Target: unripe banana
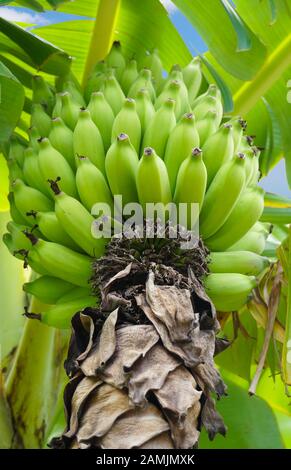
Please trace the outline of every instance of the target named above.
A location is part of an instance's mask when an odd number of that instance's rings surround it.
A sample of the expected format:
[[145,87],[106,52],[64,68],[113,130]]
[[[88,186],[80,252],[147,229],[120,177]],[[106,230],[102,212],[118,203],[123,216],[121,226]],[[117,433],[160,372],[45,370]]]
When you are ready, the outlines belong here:
[[32,211],[26,214],[32,218],[39,229],[41,233],[46,239],[51,241],[68,247],[79,252],[80,250],[79,246],[76,244],[62,227],[57,218],[55,212],[40,212]]
[[82,94],[81,93],[76,86],[73,81],[69,80],[70,81],[66,81],[63,86],[63,92],[68,92],[71,96],[73,101],[80,107],[86,106],[85,105],[85,101]]
[[11,191],[8,195],[8,199],[10,207],[10,214],[13,220],[14,221],[18,224],[26,225],[27,223],[25,216],[22,216],[18,209],[16,207],[14,194],[11,189]]
[[199,101],[196,105],[193,106],[192,110],[194,114],[197,121],[204,119],[209,111],[211,110],[215,110],[217,114],[216,118],[217,120],[217,125],[219,125],[221,121],[223,114],[223,109],[220,100],[211,96],[206,96],[203,100]]
[[199,135],[200,141],[200,146],[203,147],[204,143],[205,143],[209,136],[216,132],[219,126],[219,124],[217,124],[218,119],[217,118],[217,112],[214,110],[210,110],[203,119],[196,122],[196,127]]
[[257,276],[267,268],[270,264],[269,259],[252,252],[246,251],[230,251],[228,252],[211,252],[210,257],[209,268],[210,272],[215,273],[238,273],[248,275],[252,275]]
[[207,293],[218,311],[227,312],[239,310],[248,300],[252,291],[256,285],[256,281],[255,277],[248,276],[236,273],[217,273],[211,274],[206,277],[204,285]]
[[40,169],[39,165],[38,154],[33,148],[30,147],[25,150],[25,157],[23,167],[24,181],[30,186],[40,191],[46,195],[46,196],[51,197],[51,194],[47,182],[44,181]]
[[10,190],[14,180],[19,179],[24,180],[22,181],[27,182],[24,175],[23,171],[20,167],[15,159],[10,158],[7,160],[7,164],[9,172]]
[[194,57],[190,63],[185,67],[183,69],[183,76],[184,82],[188,89],[188,93],[189,101],[190,105],[193,106],[194,101],[199,91],[202,81],[201,61],[199,57]]
[[53,119],[61,116],[62,108],[62,93],[57,93],[56,95],[56,99],[54,107],[52,113],[52,117]]
[[148,147],[152,147],[161,159],[163,158],[167,142],[170,134],[176,125],[176,121],[174,109],[175,105],[175,101],[171,99],[167,99],[163,104],[156,113],[153,118],[148,128],[146,129],[143,140],[142,148]]
[[136,110],[140,120],[141,127],[141,131],[142,135],[144,135],[145,129],[149,126],[152,119],[155,114],[155,109],[150,98],[148,90],[144,88],[145,89],[140,89],[137,94],[135,101],[136,101]]
[[107,204],[111,207],[113,206],[112,196],[104,176],[100,170],[86,157],[79,157],[79,162],[76,174],[76,183],[78,191],[81,201],[88,211],[90,212],[94,204],[98,202],[103,202]]
[[79,117],[80,111],[80,106],[76,103],[73,100],[71,96],[68,92],[64,92],[61,96],[62,102],[61,112],[60,116],[66,125],[73,131],[77,123]]
[[[63,295],[58,299],[56,303],[58,304],[62,304],[80,299],[82,298],[89,297],[92,295],[90,287],[78,287],[74,286],[74,289],[69,291]],[[96,303],[96,298],[95,301]]]
[[167,170],[165,164],[162,159],[158,156],[153,148],[147,147],[144,151],[143,155],[138,165],[136,179],[136,183],[139,201],[143,208],[144,214],[146,211],[146,203],[161,203],[166,206],[172,200],[169,180]]
[[137,64],[136,60],[132,59],[127,65],[123,72],[120,80],[120,84],[122,88],[125,95],[126,97],[132,84],[137,78],[138,76]]
[[51,127],[51,119],[49,116],[44,110],[41,104],[33,104],[32,106],[31,117],[31,126],[36,127],[41,137],[46,137],[49,135]]
[[75,160],[73,144],[73,133],[71,129],[65,125],[64,121],[59,117],[52,119],[52,127],[50,132],[49,137],[50,142],[55,149],[62,154],[70,165],[72,169],[76,169],[76,164]]
[[260,217],[264,208],[264,190],[261,188],[256,186],[245,189],[238,200],[226,221],[218,231],[211,237],[206,240],[206,244],[211,250],[220,251],[224,251],[243,237],[253,226]]
[[113,195],[122,195],[123,199],[123,205],[132,202],[137,202],[138,199],[135,180],[138,164],[138,156],[127,135],[122,133],[117,138],[115,142],[111,146],[107,153],[105,163],[106,173],[110,188]]
[[252,147],[253,154],[252,157],[252,168],[250,176],[248,183],[249,187],[250,186],[258,185],[257,184],[261,176],[261,173],[259,167],[259,160],[260,152],[258,148],[256,147]]
[[181,88],[181,82],[177,80],[173,80],[166,84],[162,92],[159,96],[155,102],[155,108],[156,110],[160,109],[160,108],[166,100],[170,98],[171,99],[175,102],[175,115],[177,119],[181,116],[182,112],[186,112],[187,110],[187,106],[183,103],[182,102],[180,94]]
[[140,144],[141,138],[141,126],[138,114],[137,115],[135,100],[127,98],[124,103],[120,111],[115,118],[112,129],[111,141],[114,142],[119,134],[123,133],[128,135],[132,144],[134,147],[137,153],[139,153]]
[[84,156],[88,157],[91,161],[97,168],[104,173],[105,169],[105,155],[103,143],[101,135],[98,129],[91,118],[90,111],[86,109],[81,110],[77,124],[74,131],[73,138],[74,151],[76,156]]
[[42,266],[51,276],[55,276],[66,281],[78,286],[87,287],[92,274],[92,259],[85,255],[76,252],[66,247],[56,243],[42,240],[36,237],[32,234],[26,232],[27,237],[31,240],[32,245],[27,255],[27,257],[29,264],[36,263]]
[[28,129],[29,142],[29,146],[34,149],[34,151],[38,152],[39,148],[38,141],[40,138],[40,136],[38,131],[35,126],[34,128],[33,126]]
[[149,69],[152,73],[152,77],[157,89],[160,89],[163,83],[163,65],[159,56],[158,50],[156,49],[151,53],[147,54],[143,61],[143,67]]
[[25,185],[24,182],[18,179],[13,184],[13,190],[15,203],[16,207],[22,216],[26,221],[29,225],[33,225],[31,218],[25,215],[32,210],[39,211],[52,211],[54,207],[53,201],[49,199],[41,192],[34,188]]
[[219,128],[217,132],[213,134],[208,138],[203,146],[203,160],[206,166],[208,178],[207,179],[207,185],[208,187],[221,166],[232,158],[234,154],[234,150],[233,135],[232,126],[228,124],[224,124]]
[[254,227],[245,235],[239,240],[234,244],[227,249],[227,251],[250,251],[259,254],[263,253],[266,243],[267,238],[269,233],[266,231],[255,229],[256,223]]
[[96,306],[96,298],[91,296],[87,296],[84,298],[78,299],[71,301],[57,304],[49,308],[41,314],[28,314],[29,317],[39,319],[43,323],[49,326],[56,328],[63,329],[67,329],[71,328],[71,320],[74,315],[75,314],[80,311],[87,307],[91,307]]
[[24,160],[24,155],[25,147],[19,140],[16,136],[12,135],[9,142],[9,156],[8,154],[9,159],[14,160],[16,161],[20,168],[22,168]]
[[51,180],[51,187],[54,193],[55,199],[55,212],[59,222],[63,229],[83,250],[91,256],[98,258],[104,253],[105,240],[102,238],[97,239],[92,236],[91,230],[94,219],[91,215],[79,201],[68,195],[60,190],[57,183]]
[[189,113],[184,115],[175,127],[170,134],[166,147],[164,159],[168,172],[172,195],[174,193],[177,175],[181,164],[189,155],[192,149],[199,146],[199,135],[196,128],[194,114]]
[[152,102],[154,102],[156,97],[156,95],[154,87],[152,83],[152,74],[150,70],[145,68],[140,71],[138,76],[137,78],[130,88],[129,92],[128,93],[128,97],[135,99],[140,89],[147,89]]
[[87,104],[90,101],[92,93],[98,92],[103,89],[106,77],[106,74],[102,72],[97,72],[99,73],[92,74],[92,75],[87,82],[84,93]]
[[[204,197],[206,189],[207,175],[207,171],[202,158],[202,151],[198,148],[194,148],[189,156],[182,163],[178,172],[174,197],[174,201],[177,205],[180,203],[187,203],[187,224],[183,221],[179,220],[179,223],[185,226],[189,229],[193,228],[203,204]],[[190,203],[194,203],[199,205],[198,211],[193,210]]]
[[214,84],[210,84],[206,92],[198,96],[195,100],[193,104],[193,106],[195,106],[204,101],[207,97],[211,97],[221,101],[221,93],[218,87]]
[[119,81],[126,67],[126,62],[122,53],[121,45],[119,41],[114,41],[114,42],[108,55],[106,58],[106,61],[109,67],[114,69],[115,75]]
[[18,224],[13,221],[9,221],[7,225],[7,229],[11,235],[13,244],[14,250],[28,250],[31,246],[29,241],[23,232],[28,229],[27,225]]
[[106,100],[102,92],[92,93],[88,106],[88,109],[90,112],[92,120],[99,130],[102,138],[105,151],[107,151],[111,144],[111,136],[112,128],[114,120],[114,115],[111,107]]
[[[52,146],[49,139],[45,138],[40,140],[39,145],[40,148],[38,158],[40,170],[42,174],[44,181],[46,182],[50,179],[57,180],[55,179],[60,178],[61,180],[60,186],[66,193],[74,197],[77,193],[75,182],[75,176],[69,164],[63,155],[54,148]],[[40,210],[42,209],[34,208],[31,209]]]
[[40,76],[36,75],[32,77],[32,104],[38,104],[42,105],[45,110],[50,114],[51,114],[55,103],[55,99],[54,94],[49,86],[45,80]]
[[249,184],[252,178],[254,170],[255,155],[255,151],[251,148],[243,152],[245,153],[246,161],[245,167],[246,175],[246,185],[250,185]]
[[38,298],[42,302],[48,304],[54,304],[62,297],[70,291],[76,290],[76,286],[64,280],[54,277],[46,275],[38,278],[33,281],[25,283],[23,286],[23,290],[27,293],[32,295]]
[[240,154],[234,158],[234,159],[222,166],[214,178],[206,194],[202,210],[200,216],[200,233],[204,240],[215,234],[225,222],[234,208],[241,194],[245,184],[244,155]]
[[232,125],[233,129],[234,152],[234,153],[238,153],[239,149],[243,135],[243,133],[246,127],[246,122],[240,117],[234,117],[225,124],[227,124]]
[[104,96],[111,107],[114,113],[114,115],[117,115],[120,110],[121,109],[124,102],[125,96],[117,80],[113,74],[114,73],[110,73],[108,77],[105,79],[103,92]]

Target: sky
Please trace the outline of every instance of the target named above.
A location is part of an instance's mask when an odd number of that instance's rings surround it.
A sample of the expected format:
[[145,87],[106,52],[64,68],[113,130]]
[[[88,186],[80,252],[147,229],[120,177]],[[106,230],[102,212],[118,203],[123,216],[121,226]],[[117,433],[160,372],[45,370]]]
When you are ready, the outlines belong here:
[[[27,9],[22,8],[10,7],[4,6],[6,7],[0,7],[0,16],[5,18],[8,20],[22,22],[30,24],[46,25],[53,21],[65,21],[77,17],[62,13],[50,11],[43,13],[37,13]],[[208,49],[206,45],[193,27],[170,0],[160,0],[168,10],[172,21],[192,53],[194,55],[198,52],[204,52]],[[283,159],[279,163],[260,183],[263,188],[268,191],[277,193],[286,196],[291,196],[286,179],[285,166]]]

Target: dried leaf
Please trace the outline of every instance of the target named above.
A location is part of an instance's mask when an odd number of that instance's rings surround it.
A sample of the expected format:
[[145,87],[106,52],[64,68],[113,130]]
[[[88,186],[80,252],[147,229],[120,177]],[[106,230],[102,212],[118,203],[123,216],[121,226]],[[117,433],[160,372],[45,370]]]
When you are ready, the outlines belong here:
[[117,389],[107,384],[103,384],[92,394],[86,404],[77,434],[78,442],[89,441],[95,437],[101,437],[110,430],[117,418],[118,418],[124,413],[133,408],[133,406],[126,392]]
[[104,437],[100,439],[100,446],[104,449],[129,449],[139,447],[164,432],[169,430],[169,426],[162,414],[154,405],[150,404],[144,408],[136,408],[133,410],[128,412],[116,421],[111,429]]
[[174,449],[174,445],[169,432],[165,432],[151,439],[139,447],[141,449]]
[[147,393],[151,390],[159,390],[163,385],[169,373],[180,365],[180,361],[174,356],[169,353],[162,345],[158,343],[151,348],[144,358],[141,359],[136,362],[130,372],[130,378],[128,383],[129,395],[133,402],[137,405],[141,405],[145,403]]
[[116,346],[116,332],[115,328],[117,320],[118,314],[118,308],[110,314],[104,323],[100,336],[99,336],[96,344],[81,365],[81,369],[83,373],[87,376],[91,376],[95,375],[96,371],[105,365],[114,353]]
[[203,406],[201,414],[201,423],[205,428],[208,434],[210,440],[213,440],[216,434],[219,433],[224,436],[226,435],[227,429],[224,424],[223,419],[217,411],[215,406],[215,402],[212,398],[208,396]]
[[159,339],[159,337],[152,325],[130,325],[116,331],[116,349],[114,355],[102,371],[100,375],[104,381],[118,388],[122,388],[128,381],[127,373],[136,361],[141,357],[145,357],[146,353],[156,344]]

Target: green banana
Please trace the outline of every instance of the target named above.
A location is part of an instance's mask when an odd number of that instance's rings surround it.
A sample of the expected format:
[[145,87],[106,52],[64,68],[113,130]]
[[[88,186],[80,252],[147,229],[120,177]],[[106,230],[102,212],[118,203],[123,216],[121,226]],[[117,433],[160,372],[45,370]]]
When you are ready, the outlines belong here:
[[31,216],[37,225],[41,233],[46,239],[65,246],[77,251],[81,251],[79,247],[72,239],[62,227],[57,218],[55,212],[40,212],[32,211],[27,213],[27,215]]
[[143,68],[146,68],[152,71],[152,77],[157,89],[160,89],[163,83],[163,66],[157,49],[153,49],[152,53],[148,53],[145,57],[142,63]]
[[42,302],[48,304],[55,304],[59,299],[72,290],[76,291],[76,286],[64,280],[50,276],[46,275],[37,278],[34,281],[28,282],[23,285],[23,290],[27,293],[32,295],[38,298]]
[[55,104],[52,113],[52,117],[53,119],[61,116],[62,108],[62,93],[57,93],[56,96]]
[[39,211],[52,211],[54,207],[53,202],[44,195],[43,193],[36,189],[25,185],[23,181],[16,179],[13,184],[13,191],[15,203],[17,209],[24,218],[29,225],[33,225],[30,218],[26,214],[32,210]]
[[120,82],[122,88],[125,95],[126,97],[132,84],[137,78],[138,76],[137,64],[136,60],[132,59],[127,65],[122,74]]
[[206,117],[207,113],[211,110],[215,110],[217,114],[216,118],[217,120],[217,125],[219,125],[221,121],[223,114],[223,110],[221,102],[216,98],[212,96],[207,96],[203,99],[205,100],[200,101],[195,105],[193,106],[192,111],[194,114],[197,121],[201,120]]
[[[181,203],[187,203],[187,209],[186,222],[179,220],[180,224],[185,226],[189,229],[193,228],[197,219],[199,212],[202,207],[206,189],[207,175],[207,171],[202,158],[202,151],[198,148],[194,148],[189,156],[182,163],[178,172],[174,197],[174,201],[177,205]],[[192,209],[191,204],[195,204],[194,203],[199,205],[198,211]]]
[[182,69],[184,82],[188,89],[188,93],[189,101],[190,105],[192,106],[201,86],[202,81],[201,60],[199,57],[194,57],[190,63]]
[[48,186],[46,182],[44,182],[41,171],[40,170],[38,158],[38,154],[33,148],[29,147],[25,151],[25,157],[24,161],[23,168],[24,181],[30,186],[40,191],[46,195],[46,196],[51,197],[51,194]]
[[[68,194],[75,197],[77,193],[75,181],[75,177],[73,171],[71,167],[63,155],[55,149],[47,138],[39,140],[39,156],[38,154],[39,167],[44,180],[44,181],[48,181],[50,179],[54,179],[61,178],[61,188]],[[31,208],[37,210],[42,210],[37,208]]]
[[155,114],[149,126],[146,130],[144,136],[142,144],[143,148],[148,147],[152,147],[161,159],[163,158],[167,142],[170,134],[176,125],[176,121],[174,109],[175,105],[175,101],[171,99],[167,99]]
[[204,102],[207,97],[211,97],[221,101],[221,93],[218,87],[214,84],[210,84],[207,90],[202,94],[198,96],[195,100],[193,104],[193,107],[199,104],[200,103]]
[[244,164],[245,160],[243,154],[239,154],[238,156],[229,162],[224,164],[217,173],[212,182],[206,194],[200,217],[200,233],[203,239],[207,239],[219,230],[228,218],[235,206],[241,194],[245,184],[245,175]]
[[187,102],[183,102],[181,96],[182,82],[177,80],[173,80],[165,85],[164,89],[155,102],[155,109],[158,110],[163,104],[167,99],[171,98],[175,103],[175,107],[174,105],[176,119],[179,119],[183,112],[190,111],[189,106],[187,106]]
[[74,151],[76,156],[84,156],[88,157],[97,168],[104,173],[105,169],[105,155],[103,143],[101,135],[98,129],[91,118],[90,111],[87,109],[82,109],[80,113],[79,118],[74,131],[73,135],[73,139]]
[[27,259],[30,265],[33,263],[40,265],[49,275],[57,277],[78,286],[87,287],[92,274],[92,259],[86,255],[81,254],[59,244],[52,242],[41,240],[31,233],[25,232],[27,237],[30,239],[32,245],[27,255]]
[[71,129],[65,125],[64,121],[59,117],[57,117],[52,120],[52,127],[50,132],[49,137],[50,142],[55,149],[62,154],[70,165],[72,169],[76,169],[76,164],[75,160],[73,142],[73,133]]
[[152,83],[152,75],[151,70],[145,68],[140,71],[138,76],[131,86],[128,93],[128,97],[135,99],[140,89],[147,89],[152,102],[154,102],[156,97],[156,95],[154,87]]
[[32,104],[38,104],[42,105],[45,110],[46,110],[50,115],[52,111],[55,103],[55,96],[53,92],[45,80],[40,76],[36,75],[32,77]]
[[233,135],[232,126],[228,124],[224,124],[219,128],[217,132],[209,136],[209,137],[204,144],[202,149],[203,151],[203,160],[206,166],[207,170],[207,186],[209,186],[217,172],[221,166],[232,158],[234,154],[234,150]]
[[56,303],[58,304],[62,304],[80,299],[82,298],[89,297],[92,295],[90,287],[76,287],[74,286],[73,285],[74,289],[69,291],[61,296],[57,301]]
[[114,69],[115,75],[119,81],[126,67],[126,62],[123,55],[120,42],[118,41],[114,41],[114,42],[108,55],[107,54],[106,62],[109,67]]
[[196,127],[199,135],[200,141],[200,145],[202,148],[204,144],[210,135],[214,133],[218,130],[219,124],[217,124],[217,111],[213,110],[208,111],[208,112],[203,119],[197,121],[196,123]]
[[158,156],[153,148],[147,147],[144,151],[143,155],[139,162],[136,177],[136,183],[139,201],[143,208],[144,213],[146,213],[146,203],[160,203],[165,206],[172,201],[170,186],[166,166],[162,159]]
[[220,251],[224,251],[243,237],[254,225],[260,217],[264,208],[264,191],[261,187],[251,187],[244,190],[227,219],[220,229],[211,237],[206,240],[206,244],[211,250]]
[[256,287],[256,281],[255,277],[245,275],[236,273],[215,273],[207,276],[204,283],[205,288],[208,295],[213,302],[218,311],[227,312],[239,310],[247,302],[251,295],[252,290]]
[[73,81],[69,80],[63,84],[63,92],[68,92],[71,96],[73,101],[80,107],[86,106],[85,105],[85,101],[82,94],[81,93],[78,89]]
[[22,181],[27,182],[24,175],[22,168],[20,168],[20,167],[15,159],[10,158],[7,160],[7,164],[9,172],[10,190],[14,180],[19,179],[24,180]]
[[73,101],[72,97],[69,92],[65,92],[61,94],[62,103],[61,112],[60,116],[66,125],[73,131],[77,123],[79,117],[80,111],[80,106],[76,103]]
[[20,168],[22,168],[24,160],[24,155],[25,147],[14,134],[10,137],[9,146],[9,153],[8,158],[16,161]]
[[[103,88],[105,82],[106,76],[106,74],[102,72],[99,72],[92,74],[88,81],[87,82],[84,93],[87,104],[90,100],[92,94],[96,92],[100,92]],[[105,72],[106,68],[104,71]]]
[[104,176],[100,170],[86,157],[79,157],[80,160],[78,166],[76,174],[76,183],[80,199],[83,204],[90,213],[94,204],[98,202],[102,202],[107,203],[109,207],[113,206],[112,196]]
[[117,115],[120,110],[121,109],[124,102],[125,96],[119,84],[119,83],[113,73],[111,71],[107,77],[104,82],[104,86],[103,90],[104,96],[111,107],[113,111],[114,115]]
[[106,156],[105,165],[106,173],[110,188],[113,195],[122,195],[124,205],[131,202],[137,202],[138,199],[135,180],[138,164],[138,156],[127,135],[122,133],[118,136],[109,149]]
[[37,153],[39,149],[38,141],[40,138],[40,136],[38,131],[34,126],[30,127],[28,131],[29,141],[29,146],[35,150]]
[[54,193],[55,201],[55,213],[59,222],[63,229],[73,240],[80,247],[91,256],[98,258],[104,253],[105,240],[102,238],[97,239],[92,236],[91,230],[94,219],[93,217],[78,200],[62,192],[55,181],[50,181],[51,187]]
[[96,306],[96,298],[90,296],[86,296],[86,297],[70,301],[69,302],[59,303],[47,309],[41,314],[28,314],[27,316],[30,318],[34,318],[38,319],[43,323],[47,325],[55,328],[64,329],[69,329],[71,326],[71,320],[74,315],[75,314],[80,311],[87,307],[92,307]]
[[137,115],[135,99],[127,98],[124,102],[123,106],[118,114],[117,114],[113,123],[112,129],[111,142],[114,142],[119,134],[124,133],[128,135],[132,144],[134,147],[137,153],[139,153],[140,144],[141,138],[141,126],[138,114]]
[[135,99],[136,103],[136,110],[140,120],[141,128],[141,133],[143,137],[145,130],[149,125],[153,118],[155,114],[155,109],[150,98],[148,90],[145,87],[144,89],[140,89],[137,94]]
[[10,234],[11,235],[14,248],[14,250],[23,250],[21,249],[28,250],[30,247],[30,243],[26,236],[25,236],[23,232],[28,229],[27,225],[18,224],[13,221],[9,221],[7,225],[7,229]]
[[46,137],[49,135],[51,127],[51,119],[48,114],[44,111],[43,106],[40,104],[34,104],[32,105],[31,116],[31,126],[35,127],[38,131],[41,137]]
[[257,185],[258,182],[261,176],[261,173],[259,167],[259,162],[260,150],[256,147],[252,147],[253,154],[252,155],[252,167],[250,175],[248,182],[248,185],[251,186]]
[[10,214],[13,220],[14,221],[18,224],[26,225],[27,223],[25,216],[22,216],[18,209],[16,208],[15,201],[14,192],[13,194],[12,188],[8,195],[8,199],[10,207]]
[[269,231],[263,229],[259,229],[256,223],[253,228],[248,232],[239,240],[227,249],[227,251],[250,251],[259,254],[263,253],[266,244],[266,240],[269,234]]
[[176,179],[181,164],[189,155],[193,148],[199,147],[199,135],[196,128],[194,114],[190,113],[184,115],[172,131],[169,136],[165,151],[164,159],[168,172],[172,195],[174,194]]
[[114,115],[111,107],[106,100],[102,92],[92,93],[88,106],[88,110],[90,111],[91,117],[93,121],[99,130],[103,140],[104,149],[106,153],[111,144],[111,132],[114,120]]
[[243,135],[243,133],[246,128],[246,122],[240,117],[234,117],[225,124],[230,124],[233,128],[233,133],[234,149],[234,153],[237,153],[239,150]]
[[232,251],[227,252],[211,252],[209,265],[208,265],[210,272],[215,273],[238,273],[248,275],[258,275],[266,269],[270,264],[269,259],[252,252],[246,251]]

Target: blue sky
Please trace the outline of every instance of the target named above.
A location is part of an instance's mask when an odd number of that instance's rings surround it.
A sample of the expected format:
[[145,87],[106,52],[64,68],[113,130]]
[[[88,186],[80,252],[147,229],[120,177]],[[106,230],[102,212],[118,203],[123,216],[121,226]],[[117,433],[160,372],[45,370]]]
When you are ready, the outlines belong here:
[[[65,21],[69,19],[76,18],[75,16],[60,13],[51,11],[43,13],[37,13],[27,9],[11,7],[0,7],[0,16],[2,16],[9,20],[19,21],[27,23],[31,23],[41,25],[46,25],[53,21]],[[196,51],[203,52],[207,50],[207,46],[188,21],[171,2],[170,0],[161,0],[167,8],[170,14],[171,19],[183,38],[192,53],[196,55]],[[265,190],[287,196],[291,196],[286,179],[284,161],[282,160],[260,183]]]

